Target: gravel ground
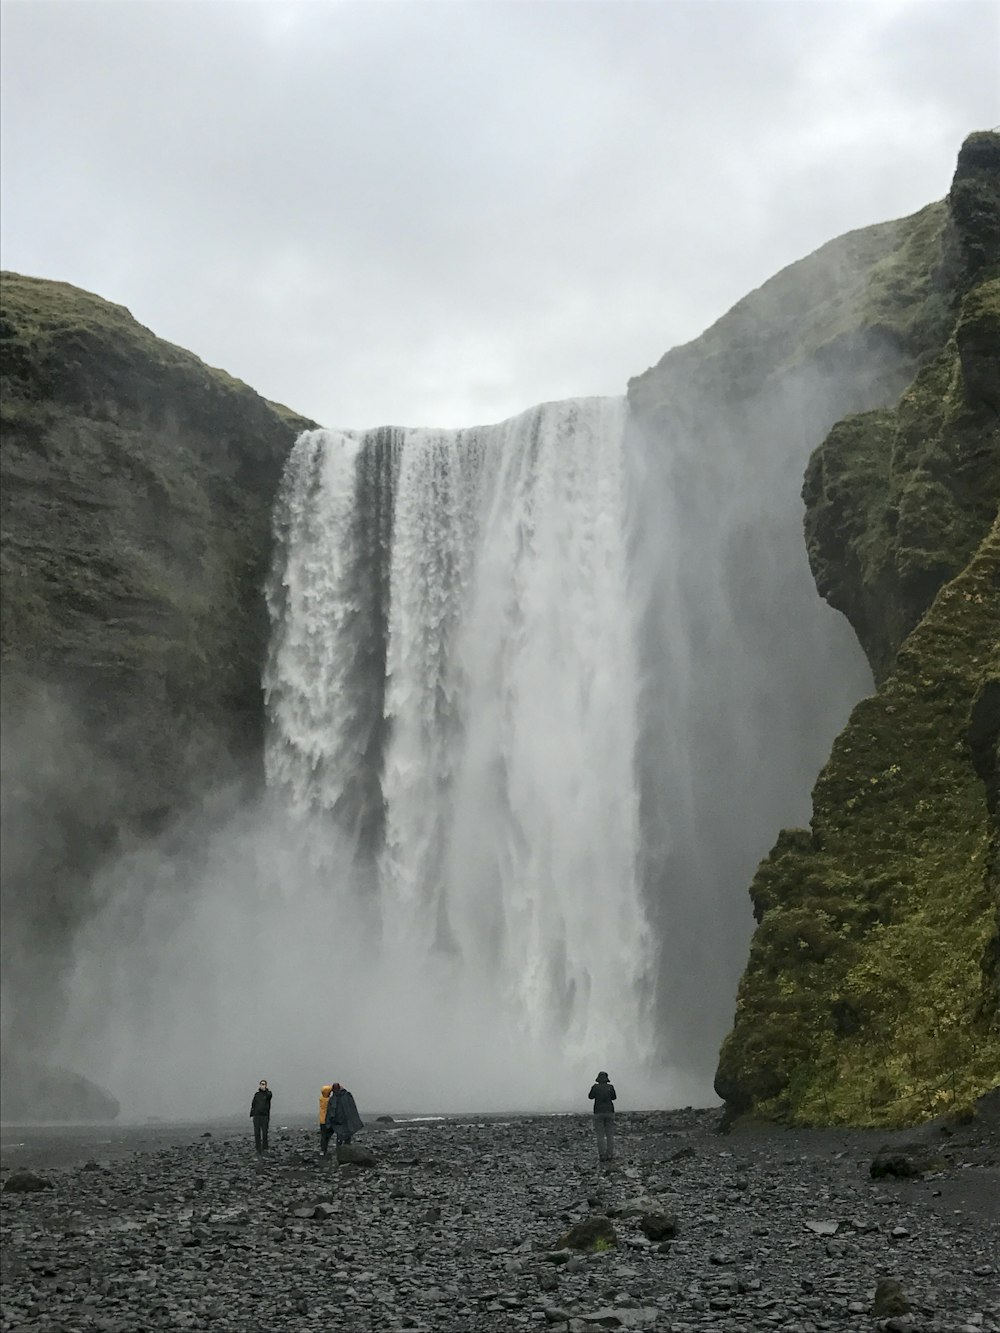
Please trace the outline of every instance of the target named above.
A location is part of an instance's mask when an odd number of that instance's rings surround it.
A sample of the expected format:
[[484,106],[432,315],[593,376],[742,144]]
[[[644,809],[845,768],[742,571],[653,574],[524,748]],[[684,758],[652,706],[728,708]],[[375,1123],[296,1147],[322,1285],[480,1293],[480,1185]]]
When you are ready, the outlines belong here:
[[[681,1111],[617,1116],[619,1158],[611,1170],[598,1172],[589,1116],[373,1124],[355,1141],[377,1160],[373,1168],[319,1160],[314,1131],[301,1127],[273,1130],[269,1155],[256,1159],[247,1130],[215,1127],[210,1137],[179,1127],[133,1131],[129,1156],[129,1131],[49,1132],[48,1150],[4,1130],[2,1333],[40,1329],[70,1333],[133,1333],[148,1329],[275,1330],[343,1328],[355,1333],[490,1333],[534,1328],[583,1333],[601,1328],[716,1333],[875,1333],[1000,1333],[1000,1130],[995,1122],[915,1134],[940,1162],[919,1180],[872,1180],[868,1168],[879,1145],[908,1137],[856,1132],[782,1131],[719,1135],[717,1112]],[[597,1213],[610,1218],[618,1242],[595,1252],[567,1250],[562,1239],[572,1225]],[[52,1187],[25,1193],[6,1188],[20,1155],[39,1165]],[[874,1311],[874,1293],[883,1278],[899,1281],[909,1312]],[[79,1164],[82,1140],[94,1155]]]

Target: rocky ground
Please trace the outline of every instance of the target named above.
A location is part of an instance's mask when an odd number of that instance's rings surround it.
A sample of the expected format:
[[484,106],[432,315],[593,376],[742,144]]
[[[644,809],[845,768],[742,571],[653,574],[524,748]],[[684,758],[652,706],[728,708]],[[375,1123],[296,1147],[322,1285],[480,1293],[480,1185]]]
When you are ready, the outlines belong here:
[[[4,1233],[2,1333],[36,1329],[64,1333],[134,1333],[145,1329],[280,1330],[332,1327],[359,1333],[488,1333],[535,1328],[584,1333],[601,1328],[715,1333],[875,1333],[983,1333],[1000,1330],[1000,1133],[996,1121],[919,1134],[922,1177],[872,1179],[869,1166],[887,1135],[827,1131],[718,1134],[716,1111],[620,1114],[615,1168],[599,1174],[587,1116],[371,1124],[355,1143],[376,1159],[374,1167],[320,1160],[312,1130],[274,1128],[270,1153],[258,1161],[245,1133],[226,1132],[37,1173],[50,1187],[18,1191],[25,1174],[7,1167],[1,1197]],[[576,1251],[565,1242],[572,1226],[597,1214],[597,1248]]]

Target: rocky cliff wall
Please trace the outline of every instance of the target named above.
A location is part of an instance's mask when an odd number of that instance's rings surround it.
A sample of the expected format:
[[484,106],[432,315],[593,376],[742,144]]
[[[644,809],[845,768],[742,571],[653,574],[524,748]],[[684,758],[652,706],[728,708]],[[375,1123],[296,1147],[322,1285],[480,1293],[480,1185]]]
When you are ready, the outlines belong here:
[[2,641],[4,1024],[9,1041],[37,1044],[58,1012],[61,953],[87,909],[88,883],[99,860],[163,828],[172,818],[224,781],[254,780],[261,748],[260,668],[266,648],[267,618],[261,592],[269,560],[271,506],[286,455],[304,421],[191,355],[154,337],[122,308],[67,285],[4,273],[0,287],[0,354],[2,358]]
[[946,295],[950,328],[895,407],[839,422],[809,463],[804,488],[808,548],[818,588],[849,617],[872,664],[879,690],[855,709],[814,789],[811,827],[783,832],[750,887],[758,924],[739,994],[734,1028],[722,1047],[716,1087],[734,1117],[750,1112],[799,1122],[904,1123],[971,1100],[1000,1082],[997,777],[1000,718],[1000,536],[995,525],[1000,473],[1000,135],[971,135],[961,152],[948,204]]

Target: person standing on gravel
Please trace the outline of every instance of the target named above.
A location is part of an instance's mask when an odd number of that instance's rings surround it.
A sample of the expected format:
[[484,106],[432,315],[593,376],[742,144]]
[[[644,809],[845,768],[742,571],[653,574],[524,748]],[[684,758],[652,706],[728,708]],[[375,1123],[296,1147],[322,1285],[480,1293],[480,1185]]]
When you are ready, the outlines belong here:
[[594,1103],[594,1126],[600,1162],[609,1164],[613,1161],[614,1151],[614,1103],[616,1099],[615,1087],[610,1083],[608,1073],[601,1070],[588,1095]]
[[253,1095],[250,1107],[250,1115],[253,1123],[255,1144],[255,1148],[258,1155],[269,1150],[268,1143],[268,1134],[270,1110],[272,1095],[266,1080],[262,1079],[257,1090]]
[[326,1084],[321,1087],[319,1101],[319,1122],[320,1150],[321,1156],[326,1157],[328,1153],[328,1147],[333,1131],[326,1123],[327,1110],[333,1089],[333,1084]]
[[326,1113],[326,1126],[336,1137],[337,1146],[350,1143],[354,1133],[365,1127],[359,1114],[352,1094],[338,1083],[333,1083]]

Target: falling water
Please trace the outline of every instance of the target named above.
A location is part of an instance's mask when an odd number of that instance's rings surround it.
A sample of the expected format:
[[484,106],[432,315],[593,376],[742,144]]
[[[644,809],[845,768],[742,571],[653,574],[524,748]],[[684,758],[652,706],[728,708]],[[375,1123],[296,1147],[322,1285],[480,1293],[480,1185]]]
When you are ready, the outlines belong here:
[[270,599],[275,632],[265,681],[271,721],[267,758],[269,780],[299,812],[327,812],[373,871],[333,886],[334,894],[375,893],[384,955],[424,959],[428,986],[448,986],[458,975],[484,977],[499,1009],[530,1039],[555,1038],[570,1058],[612,1050],[639,1063],[650,1051],[653,950],[638,874],[637,703],[636,628],[628,589],[624,400],[595,398],[542,405],[500,425],[457,431],[310,432],[300,437],[288,467],[278,509],[279,555]]
[[459,431],[306,432],[294,446],[276,506],[267,670],[269,792],[247,803],[225,792],[155,843],[111,862],[95,887],[106,906],[80,939],[63,1055],[127,1097],[133,1114],[236,1106],[246,1083],[267,1075],[288,1108],[310,1106],[317,1086],[335,1076],[353,1084],[368,1105],[389,1110],[577,1109],[598,1067],[610,1068],[626,1107],[706,1103],[752,922],[745,888],[780,827],[809,818],[809,786],[849,708],[871,682],[849,627],[818,600],[803,550],[799,484],[808,451],[858,394],[807,370],[726,411],[724,396],[673,395],[653,426],[613,398],[547,404],[499,425]]

